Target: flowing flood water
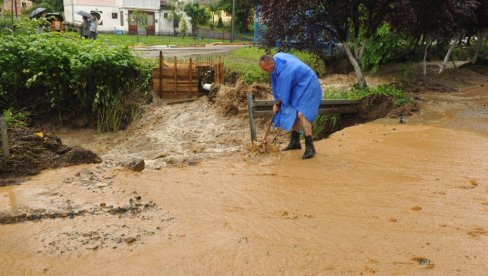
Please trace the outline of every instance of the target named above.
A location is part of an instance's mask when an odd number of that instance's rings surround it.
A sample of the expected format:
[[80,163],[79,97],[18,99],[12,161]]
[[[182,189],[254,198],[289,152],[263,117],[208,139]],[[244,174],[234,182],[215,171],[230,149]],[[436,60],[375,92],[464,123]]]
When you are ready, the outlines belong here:
[[407,124],[399,124],[397,119],[385,119],[345,129],[316,144],[318,154],[314,160],[301,161],[301,152],[281,153],[258,157],[240,154],[205,161],[195,166],[149,170],[137,173],[118,168],[105,168],[100,165],[87,165],[46,171],[20,186],[0,187],[0,275],[34,274],[71,275],[209,274],[300,275],[351,274],[355,275],[379,273],[383,274],[484,275],[488,268],[488,87],[475,87],[459,93],[422,93],[421,112],[407,119]]

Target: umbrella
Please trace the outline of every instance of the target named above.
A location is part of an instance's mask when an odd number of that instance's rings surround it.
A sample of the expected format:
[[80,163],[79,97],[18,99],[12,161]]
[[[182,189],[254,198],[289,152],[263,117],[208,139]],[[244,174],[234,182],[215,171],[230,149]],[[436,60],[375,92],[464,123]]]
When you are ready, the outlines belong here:
[[92,11],[91,14],[93,16],[98,20],[96,21],[99,21],[101,17],[101,14],[97,12]]
[[92,16],[89,12],[81,10],[77,12],[76,13],[76,14],[89,18],[93,17]]
[[32,18],[33,18],[45,11],[46,11],[46,8],[44,8],[40,7],[42,8],[37,8],[30,13],[29,17]]

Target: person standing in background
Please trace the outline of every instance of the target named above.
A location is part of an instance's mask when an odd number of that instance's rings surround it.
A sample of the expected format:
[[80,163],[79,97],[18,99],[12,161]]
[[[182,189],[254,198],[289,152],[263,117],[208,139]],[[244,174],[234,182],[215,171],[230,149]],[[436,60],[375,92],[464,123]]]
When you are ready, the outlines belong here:
[[91,37],[90,26],[92,20],[93,22],[93,20],[88,18],[88,17],[83,16],[83,21],[80,27],[80,37],[87,39]]
[[90,34],[90,38],[96,40],[97,38],[97,26],[98,24],[97,19],[94,15],[91,21],[89,26]]

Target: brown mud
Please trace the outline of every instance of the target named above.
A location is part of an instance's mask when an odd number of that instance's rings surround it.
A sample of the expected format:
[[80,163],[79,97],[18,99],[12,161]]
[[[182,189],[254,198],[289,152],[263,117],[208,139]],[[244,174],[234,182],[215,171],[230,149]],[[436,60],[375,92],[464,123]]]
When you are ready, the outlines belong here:
[[[138,173],[107,165],[84,165],[45,171],[19,186],[0,187],[0,216],[6,224],[0,225],[0,274],[94,275],[175,274],[218,275],[222,274],[357,275],[373,274],[398,275],[483,275],[488,269],[488,221],[486,217],[488,206],[488,88],[483,85],[488,79],[481,75],[474,78],[478,85],[462,92],[444,93],[433,92],[420,95],[420,111],[399,125],[398,119],[388,118],[344,129],[316,143],[317,155],[313,160],[301,161],[302,151],[269,154],[258,157],[241,152],[186,167],[162,166],[157,170],[148,170]],[[142,122],[145,126],[131,126],[118,141],[122,145],[114,147],[86,138],[85,143],[99,148],[104,156],[145,155],[143,144],[168,150],[162,135],[175,135],[173,142],[186,139],[187,132],[176,130],[188,126],[194,132],[206,126],[217,133],[216,120],[223,115],[202,101],[184,105],[177,116],[163,107],[155,108],[151,116],[161,116],[161,124],[155,125],[153,118]],[[219,126],[243,140],[249,135],[245,118],[230,116]],[[228,145],[209,142],[200,154],[207,154],[206,149]],[[191,145],[181,145],[177,150],[190,155]],[[206,118],[192,116],[196,110]],[[56,214],[51,217],[35,217],[43,214]],[[198,136],[190,139],[205,139],[206,135]],[[155,138],[149,141],[141,139],[146,136]]]
[[55,135],[30,128],[20,126],[11,128],[8,130],[10,154],[9,158],[0,155],[0,186],[18,182],[18,178],[20,177],[38,174],[42,170],[89,163],[100,163],[101,159],[94,153],[77,146],[72,147],[63,145],[60,139]]

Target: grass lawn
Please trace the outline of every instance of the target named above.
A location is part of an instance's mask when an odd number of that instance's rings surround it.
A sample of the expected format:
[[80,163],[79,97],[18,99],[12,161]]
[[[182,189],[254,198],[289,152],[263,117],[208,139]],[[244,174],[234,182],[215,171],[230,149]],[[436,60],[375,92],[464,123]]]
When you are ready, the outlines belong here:
[[[119,35],[101,33],[98,35],[99,39],[109,42],[120,44],[125,44],[130,46],[137,45],[144,45],[148,46],[159,45],[167,45],[188,46],[199,45],[211,43],[218,42],[225,44],[230,44],[229,40],[222,41],[222,40],[206,38],[196,38],[189,36],[184,37],[169,35],[157,35],[159,36],[151,35]],[[249,43],[242,41],[236,41],[236,43]]]
[[[225,58],[226,77],[234,78],[238,77],[246,83],[249,84],[256,82],[269,82],[269,75],[261,70],[258,65],[259,60],[262,55],[265,54],[265,50],[257,47],[245,47],[243,48],[237,49],[224,56]],[[300,51],[294,51],[293,54],[308,65],[320,76],[324,73],[324,69],[323,61],[317,59],[311,54]]]
[[104,34],[100,33],[98,37],[101,40],[115,43],[119,44],[134,45],[145,45],[149,46],[156,45],[169,45],[188,46],[205,44],[215,42],[221,42],[223,41],[213,39],[203,38],[184,37],[175,36],[167,35],[156,36],[152,35],[126,35]]

